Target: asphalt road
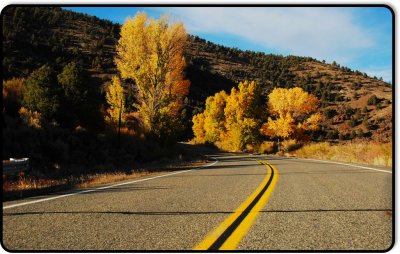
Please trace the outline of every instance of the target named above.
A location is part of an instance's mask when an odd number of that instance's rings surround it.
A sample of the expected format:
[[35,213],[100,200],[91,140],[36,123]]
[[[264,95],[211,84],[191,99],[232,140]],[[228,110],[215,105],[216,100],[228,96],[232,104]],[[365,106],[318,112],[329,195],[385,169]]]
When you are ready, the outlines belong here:
[[[3,247],[11,250],[190,250],[209,237],[211,232],[224,223],[232,224],[226,219],[238,213],[245,223],[252,215],[254,220],[248,230],[232,228],[239,237],[237,250],[384,250],[391,246],[393,233],[392,222],[392,178],[391,169],[384,168],[380,171],[352,166],[297,159],[242,155],[221,154],[213,156],[219,160],[211,166],[183,172],[178,171],[168,176],[110,186],[92,191],[64,196],[51,195],[3,203]],[[237,210],[244,203],[252,201],[257,193],[262,203],[254,205],[262,208],[259,212],[252,210],[247,215]],[[267,182],[278,181],[264,188],[270,195],[254,192]],[[266,161],[275,168],[275,175],[271,175],[273,170],[255,159]]]

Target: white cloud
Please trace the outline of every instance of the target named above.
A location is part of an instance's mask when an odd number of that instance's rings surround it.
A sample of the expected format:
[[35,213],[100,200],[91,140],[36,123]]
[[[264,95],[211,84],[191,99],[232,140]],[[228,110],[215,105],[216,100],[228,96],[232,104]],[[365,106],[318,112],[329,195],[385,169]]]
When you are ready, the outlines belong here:
[[347,64],[363,50],[374,46],[374,40],[363,28],[357,25],[350,10],[343,8],[320,8],[310,7],[304,8],[248,7],[177,7],[162,10],[183,21],[190,33],[221,33],[235,35],[264,47],[297,55],[314,57],[320,60],[324,59],[330,62],[335,60],[341,64]]

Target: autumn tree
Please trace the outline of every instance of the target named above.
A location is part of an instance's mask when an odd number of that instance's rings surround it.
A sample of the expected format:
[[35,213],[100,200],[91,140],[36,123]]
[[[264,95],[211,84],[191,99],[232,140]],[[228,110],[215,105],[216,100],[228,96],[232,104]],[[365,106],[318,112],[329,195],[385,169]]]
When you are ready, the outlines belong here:
[[108,89],[106,93],[106,99],[109,106],[107,110],[106,121],[109,125],[116,129],[118,126],[119,120],[121,116],[121,122],[122,124],[125,120],[125,113],[124,96],[124,92],[123,87],[121,83],[121,81],[118,77],[114,76],[111,83],[108,87]]
[[284,139],[292,138],[301,139],[305,137],[304,135],[306,131],[317,131],[323,118],[322,114],[316,112],[319,105],[319,99],[313,95],[309,94],[298,87],[288,89],[280,88],[276,88],[269,94],[268,98],[269,100],[268,105],[269,113],[273,116],[268,118],[268,121],[262,127],[261,132],[265,135],[273,137],[280,137]]
[[228,96],[224,90],[212,96],[208,97],[206,101],[206,107],[203,113],[198,114],[193,117],[193,131],[195,136],[194,141],[198,143],[213,143],[226,150],[238,151],[244,149],[246,145],[257,142],[258,138],[258,131],[260,127],[261,119],[261,106],[260,99],[261,93],[260,86],[255,82],[244,81],[238,85],[238,89],[232,88],[231,92]]
[[226,131],[222,139],[224,148],[225,147],[230,150],[239,151],[244,149],[247,144],[251,144],[256,142],[258,138],[258,131],[260,127],[261,103],[260,104],[261,92],[260,86],[255,82],[244,81],[238,84],[238,89],[232,87],[231,93],[227,99],[224,111],[225,119],[225,127]]
[[204,117],[204,122],[205,136],[204,138],[206,142],[213,143],[219,140],[221,134],[224,130],[224,122],[225,118],[224,111],[226,105],[226,101],[228,96],[225,91],[220,91],[222,92],[217,93],[213,96],[208,97],[206,101],[206,108],[204,112],[203,111]]
[[205,117],[204,113],[200,113],[195,115],[194,115],[192,119],[193,124],[192,128],[194,136],[193,142],[200,144],[204,144],[206,142],[205,139],[206,131],[204,127]]
[[139,13],[132,19],[128,19],[121,27],[120,38],[117,45],[117,54],[115,61],[118,69],[123,79],[130,79],[134,81],[136,89],[136,102],[135,106],[140,114],[145,128],[147,132],[160,138],[168,134],[164,131],[171,131],[170,128],[174,129],[180,118],[179,115],[183,105],[183,99],[188,93],[189,85],[189,81],[184,79],[183,73],[185,65],[183,53],[183,49],[186,43],[187,35],[182,23],[172,23],[165,16],[157,20],[150,18],[144,13]]
[[206,100],[206,105],[204,112],[198,114],[193,117],[193,127],[192,127],[195,137],[194,141],[197,143],[213,143],[219,141],[222,133],[225,131],[225,116],[224,111],[226,103],[226,100],[228,96],[225,91],[220,91],[213,96],[209,96]]

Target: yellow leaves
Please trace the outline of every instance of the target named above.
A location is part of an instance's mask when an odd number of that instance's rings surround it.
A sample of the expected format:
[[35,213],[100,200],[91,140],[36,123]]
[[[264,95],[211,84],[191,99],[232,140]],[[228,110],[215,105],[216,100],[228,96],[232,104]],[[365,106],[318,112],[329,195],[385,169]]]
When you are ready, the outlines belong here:
[[230,126],[235,123],[239,123],[246,117],[251,118],[256,115],[257,108],[259,108],[259,98],[261,94],[259,85],[253,81],[251,82],[245,81],[238,84],[239,90],[232,88],[230,96],[227,99],[225,111],[226,123],[226,128],[230,130]]
[[123,122],[125,118],[124,94],[123,87],[121,81],[118,77],[114,76],[112,80],[111,86],[110,84],[106,93],[106,98],[108,105],[109,103],[109,107],[107,110],[108,115],[106,119],[110,124],[116,126],[117,122],[118,124],[120,113],[121,115],[121,121]]
[[24,122],[26,124],[29,126],[36,128],[41,128],[40,118],[41,114],[39,112],[33,111],[30,110],[24,107],[21,107],[18,112],[21,118]]
[[[195,140],[202,140],[206,142],[218,144],[222,149],[234,151],[242,150],[246,145],[255,142],[260,122],[259,116],[255,113],[260,112],[259,98],[261,93],[257,83],[246,81],[238,85],[238,89],[232,88],[230,95],[226,94],[223,90],[213,96],[208,97],[206,101],[206,108],[201,117],[205,117],[202,123],[199,114],[193,118],[194,125],[193,129],[195,136]],[[203,131],[199,130],[201,126],[203,122]]]
[[225,142],[225,146],[228,147],[228,150],[239,151],[243,149],[246,145],[255,141],[256,139],[259,122],[258,112],[260,107],[259,100],[261,93],[259,85],[253,81],[251,82],[245,81],[238,84],[238,91],[236,88],[232,88],[231,93],[227,99],[226,106],[224,111],[225,115],[225,128],[227,132],[226,134],[227,138]]
[[185,62],[183,54],[183,49],[186,45],[187,35],[182,23],[172,23],[165,15],[159,19],[148,18],[145,13],[139,13],[133,18],[128,18],[121,28],[121,36],[117,45],[117,54],[115,61],[122,78],[134,80],[137,91],[136,98],[138,102],[137,106],[144,124],[145,129],[150,132],[157,131],[157,124],[163,124],[162,121],[178,116],[178,112],[183,108],[182,98],[188,94],[190,82],[183,79],[183,71],[185,66]]
[[298,87],[288,89],[280,88],[275,88],[269,95],[269,107],[272,113],[279,115],[286,115],[286,113],[290,113],[293,117],[297,117],[305,114],[309,114],[315,111],[318,107],[318,99],[313,95],[309,94],[302,89]]
[[269,136],[276,136],[286,138],[290,137],[290,135],[294,132],[295,122],[291,115],[288,113],[284,114],[286,115],[280,117],[275,120],[270,119],[269,117],[268,120],[267,125],[263,125],[264,134],[269,134]]
[[204,127],[205,117],[203,113],[199,113],[201,114],[194,115],[192,120],[193,124],[192,129],[195,137],[194,140],[195,143],[205,143],[205,129]]
[[22,97],[22,89],[24,84],[24,80],[19,78],[12,78],[11,80],[3,81],[2,94],[3,92],[3,98],[10,97],[12,97],[16,99]]
[[[206,142],[213,143],[223,150],[236,151],[241,151],[249,145],[253,145],[260,142],[259,133],[263,134],[271,138],[280,137],[287,140],[292,139],[305,141],[309,139],[306,132],[319,130],[323,117],[320,113],[315,113],[318,108],[319,99],[297,87],[290,89],[277,88],[273,90],[269,96],[269,112],[273,112],[266,122],[260,127],[262,119],[262,114],[260,102],[261,90],[257,83],[245,81],[240,83],[237,88],[232,88],[229,96],[223,91],[207,98],[206,103],[206,109],[202,114],[196,115],[193,119],[194,124],[193,129],[196,142],[204,143]],[[299,144],[295,143],[293,147]]]
[[320,125],[324,118],[322,114],[318,112],[312,115],[307,119],[306,119],[303,127],[305,130],[316,131],[320,129]]
[[206,101],[206,108],[204,112],[204,116],[205,118],[204,122],[205,138],[205,142],[213,143],[219,139],[221,134],[224,130],[224,109],[226,104],[226,100],[228,96],[225,91],[220,91],[222,92],[217,93],[213,96],[208,97]]
[[297,138],[304,139],[304,131],[315,131],[319,130],[323,117],[320,113],[313,114],[318,108],[319,101],[315,96],[309,94],[298,87],[295,87],[290,89],[276,88],[269,94],[269,109],[272,114],[275,115],[275,120],[269,118],[267,123],[263,125],[260,131],[266,136],[288,138],[294,136]]

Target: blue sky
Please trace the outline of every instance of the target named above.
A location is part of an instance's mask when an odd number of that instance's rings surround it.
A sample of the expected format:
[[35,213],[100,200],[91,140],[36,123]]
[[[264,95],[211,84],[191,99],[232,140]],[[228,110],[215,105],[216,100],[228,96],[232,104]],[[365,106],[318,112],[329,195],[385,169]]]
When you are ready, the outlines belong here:
[[188,32],[216,43],[245,50],[252,50],[275,54],[308,56],[329,62],[335,61],[342,65],[367,73],[371,76],[383,77],[385,81],[392,82],[392,13],[384,7],[248,7],[237,7],[233,8],[225,7],[89,7],[68,7],[67,9],[92,15],[118,23],[123,23],[127,17],[131,17],[140,11],[144,11],[150,16],[157,18],[163,14],[167,14],[177,21],[183,21]]

